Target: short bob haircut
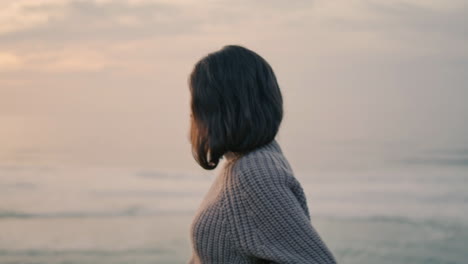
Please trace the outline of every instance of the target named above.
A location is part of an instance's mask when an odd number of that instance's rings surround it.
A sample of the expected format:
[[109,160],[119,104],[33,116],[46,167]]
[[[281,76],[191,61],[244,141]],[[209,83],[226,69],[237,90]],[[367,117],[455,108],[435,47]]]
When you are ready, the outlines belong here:
[[256,53],[244,47],[235,45],[227,45],[220,50],[209,54],[196,63],[188,79],[191,96],[191,115],[190,139],[192,147],[192,155],[200,166],[208,170],[216,168],[221,157],[228,152],[238,155],[245,154],[272,141],[278,132],[283,116],[283,98],[275,75],[269,63]]

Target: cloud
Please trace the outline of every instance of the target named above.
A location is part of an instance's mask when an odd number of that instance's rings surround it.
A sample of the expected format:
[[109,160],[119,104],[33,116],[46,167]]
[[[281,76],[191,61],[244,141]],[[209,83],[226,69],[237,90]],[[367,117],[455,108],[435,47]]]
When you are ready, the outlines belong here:
[[78,71],[83,72],[91,72],[100,71],[110,64],[110,60],[102,54],[94,51],[84,50],[77,50],[69,51],[64,50],[57,52],[48,52],[28,55],[27,59],[30,66],[36,66],[35,70],[42,72],[46,71],[51,72],[74,72]]
[[452,37],[457,39],[464,38],[468,38],[468,4],[463,2],[453,1],[448,2],[432,1],[423,2],[421,1],[383,1],[369,0],[367,1],[350,1],[349,6],[349,15],[333,12],[331,16],[322,15],[325,19],[329,21],[329,25],[334,25],[344,31],[364,31],[380,33],[399,32],[405,32],[420,36],[427,34],[435,34]]
[[195,33],[208,34],[211,30],[220,28],[227,30],[237,25],[246,29],[260,25],[271,25],[289,18],[300,12],[308,12],[313,6],[313,1],[307,0],[288,2],[276,0],[272,1],[261,0],[255,1],[242,0],[234,2],[224,0],[200,2],[196,1],[184,1],[114,0],[43,0],[39,1],[13,1],[5,7],[0,20],[0,40],[3,44],[34,41],[39,42],[48,42],[59,41],[63,43],[78,41],[110,41],[135,39],[162,36],[185,35]]
[[100,40],[133,39],[147,36],[166,35],[173,35],[193,31],[197,23],[186,16],[182,15],[181,11],[177,6],[166,3],[153,2],[113,1],[49,1],[45,2],[20,2],[16,4],[11,4],[4,13],[9,15],[1,19],[0,40],[4,42],[22,42],[26,41],[45,42],[59,41],[63,43],[88,40]]
[[[76,47],[72,49],[62,49],[47,51],[21,52],[23,54],[19,55],[12,53],[0,53],[0,73],[6,74],[10,74],[14,72],[29,71],[33,71],[37,73],[52,73],[75,72],[98,72],[111,67],[118,68],[121,63],[112,59],[112,52],[108,51],[107,53],[101,52],[91,49],[87,49]],[[3,79],[1,83],[5,84],[5,79]]]
[[0,52],[0,72],[3,71],[8,70],[12,70],[16,69],[20,67],[22,63],[21,59],[16,55],[11,53],[4,53]]
[[[0,9],[0,34],[4,34],[33,27],[43,23],[46,23],[49,17],[53,15],[53,10],[48,10],[48,12],[28,12],[27,10],[28,6],[31,6],[31,1],[18,0],[20,1],[3,1],[2,4],[3,5]],[[53,1],[35,1],[33,5],[45,5],[50,3]]]
[[[13,71],[28,70],[38,72],[98,72],[110,67],[119,68],[131,68],[138,64],[139,72],[145,69],[154,70],[154,64],[145,57],[134,53],[138,50],[146,56],[157,53],[158,60],[164,56],[162,49],[155,49],[154,47],[182,45],[168,39],[179,37],[183,43],[197,37],[205,42],[211,37],[242,35],[252,31],[252,28],[265,26],[269,27],[286,19],[297,10],[303,10],[310,5],[312,1],[298,1],[293,4],[286,4],[281,1],[258,1],[252,2],[244,0],[236,4],[226,1],[210,1],[202,4],[198,2],[125,0],[118,1],[102,0],[97,1],[87,0],[55,0],[23,1],[8,1],[3,13],[0,29],[0,48],[9,54],[15,54],[15,60],[10,58],[1,68],[5,71]],[[132,53],[130,57],[124,54]]]
[[[468,60],[468,51],[465,44],[468,38],[468,4],[464,1],[438,1],[434,0],[424,1],[410,0],[412,1],[396,0],[383,1],[375,0],[350,0],[348,1],[315,1],[312,9],[305,12],[300,12],[286,20],[282,29],[299,34],[306,32],[310,35],[308,39],[304,36],[305,42],[310,41],[308,45],[313,47],[317,54],[329,56],[336,56],[359,60],[364,58],[388,60],[430,60],[434,59],[452,62],[456,61],[461,62]],[[322,43],[327,43],[325,47]]]
[[468,32],[468,4],[445,5],[444,8],[426,3],[406,2],[395,3],[391,4],[386,2],[368,1],[368,8],[379,16],[384,25],[389,29],[395,29],[413,32],[423,34],[435,33],[445,35],[449,34],[454,37],[461,38],[468,38]]
[[157,38],[188,34],[197,30],[198,24],[196,16],[184,15],[184,9],[177,5],[168,2],[142,1],[129,0],[123,1],[97,1],[87,0],[75,1],[42,0],[38,1],[16,1],[6,2],[6,7],[2,9],[0,19],[0,71],[5,72],[23,71],[46,72],[97,72],[109,68],[125,68],[132,67],[132,61],[136,60],[140,70],[144,67],[152,67],[151,62],[143,62],[144,58],[124,58],[123,52],[131,53],[140,48],[147,50],[149,46],[154,45]]

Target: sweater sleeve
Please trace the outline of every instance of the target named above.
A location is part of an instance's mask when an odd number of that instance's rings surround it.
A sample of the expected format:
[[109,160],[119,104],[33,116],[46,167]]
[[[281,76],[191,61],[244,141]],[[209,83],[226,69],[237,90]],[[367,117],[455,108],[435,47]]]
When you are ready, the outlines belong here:
[[238,175],[229,203],[232,215],[230,220],[231,226],[231,237],[234,243],[242,253],[257,260],[262,260],[268,263],[336,263],[334,257],[311,224],[308,211],[304,206],[305,202],[305,197],[299,182],[292,175],[281,175],[282,173],[275,170],[252,170]]

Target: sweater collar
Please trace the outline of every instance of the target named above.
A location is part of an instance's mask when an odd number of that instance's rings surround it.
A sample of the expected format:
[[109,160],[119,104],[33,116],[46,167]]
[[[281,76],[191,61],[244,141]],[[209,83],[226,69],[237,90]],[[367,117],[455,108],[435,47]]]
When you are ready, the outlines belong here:
[[[276,139],[274,139],[268,143],[261,146],[251,151],[251,152],[255,152],[263,150],[280,153],[282,153],[281,147],[280,146]],[[229,162],[233,161],[242,156],[236,153],[230,152],[228,152],[224,154],[225,159]]]
[[257,149],[258,150],[266,150],[274,152],[282,153],[281,147],[280,146],[276,139],[273,139],[272,141],[264,145]]

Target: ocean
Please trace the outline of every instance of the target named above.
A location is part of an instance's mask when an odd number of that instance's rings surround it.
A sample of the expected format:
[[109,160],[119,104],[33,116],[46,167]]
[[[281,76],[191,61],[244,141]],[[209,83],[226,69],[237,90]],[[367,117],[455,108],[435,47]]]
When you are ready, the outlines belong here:
[[[152,168],[118,167],[29,166],[9,164],[0,167],[0,264],[63,264],[186,263],[191,255],[189,235],[189,226],[195,211],[217,173],[198,173],[170,171],[162,171]],[[356,264],[434,263],[443,264],[468,263],[468,163],[447,164],[414,162],[395,166],[363,170],[334,170],[297,171],[296,176],[303,186],[311,213],[312,223],[336,257],[339,263]]]

